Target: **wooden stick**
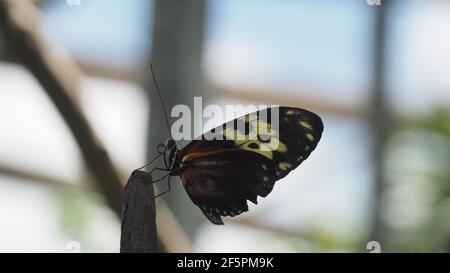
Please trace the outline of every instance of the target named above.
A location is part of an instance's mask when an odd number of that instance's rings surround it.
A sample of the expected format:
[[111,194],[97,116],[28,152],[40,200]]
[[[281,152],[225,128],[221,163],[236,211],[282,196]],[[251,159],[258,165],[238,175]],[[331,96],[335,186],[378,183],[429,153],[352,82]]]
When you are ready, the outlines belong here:
[[122,221],[121,234],[120,253],[155,253],[157,241],[156,223],[155,200],[153,184],[151,175],[147,172],[136,170],[132,172],[127,184],[124,189],[122,205]]

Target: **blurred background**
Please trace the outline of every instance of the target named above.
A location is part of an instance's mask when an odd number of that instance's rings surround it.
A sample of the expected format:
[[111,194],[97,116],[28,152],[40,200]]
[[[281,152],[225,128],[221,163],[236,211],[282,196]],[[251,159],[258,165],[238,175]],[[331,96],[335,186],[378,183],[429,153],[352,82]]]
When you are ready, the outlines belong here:
[[[368,241],[378,241],[383,252],[450,252],[450,60],[450,1],[390,0],[371,6],[364,0],[335,1],[217,0],[192,1],[170,0],[56,0],[12,1],[0,0],[0,252],[64,252],[72,249],[70,241],[80,242],[82,252],[118,252],[120,240],[120,191],[132,170],[142,165],[156,154],[156,145],[168,138],[149,68],[153,64],[168,108],[177,104],[193,105],[193,96],[203,96],[203,104],[275,104],[302,107],[318,113],[324,121],[325,129],[320,143],[309,159],[274,187],[273,192],[256,206],[251,204],[249,212],[235,218],[225,218],[225,226],[213,226],[191,202],[178,179],[173,179],[173,190],[157,202],[158,233],[161,252],[365,252]],[[22,26],[33,39],[16,33],[10,23]],[[21,43],[29,46],[34,54],[27,54]],[[53,69],[41,69],[48,62]],[[164,190],[167,185],[162,183],[157,190]]]

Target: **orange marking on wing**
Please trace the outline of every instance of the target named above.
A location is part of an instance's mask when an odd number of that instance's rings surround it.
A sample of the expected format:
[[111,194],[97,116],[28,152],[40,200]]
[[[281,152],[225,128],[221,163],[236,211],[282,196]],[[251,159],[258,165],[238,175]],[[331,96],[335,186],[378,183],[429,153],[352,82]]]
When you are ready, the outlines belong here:
[[216,154],[231,151],[235,151],[238,149],[233,148],[231,149],[223,149],[210,151],[202,152],[197,152],[189,153],[182,158],[182,162],[188,162],[195,159],[205,157]]

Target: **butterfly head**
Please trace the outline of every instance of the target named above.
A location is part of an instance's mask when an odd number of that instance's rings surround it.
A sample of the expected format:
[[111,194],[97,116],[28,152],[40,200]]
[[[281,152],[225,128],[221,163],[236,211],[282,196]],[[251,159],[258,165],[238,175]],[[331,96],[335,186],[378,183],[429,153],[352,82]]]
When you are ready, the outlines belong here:
[[175,142],[172,138],[168,138],[166,142],[165,147],[165,156],[164,154],[167,163],[167,167],[169,171],[177,171],[178,168],[180,164],[180,155],[179,150]]

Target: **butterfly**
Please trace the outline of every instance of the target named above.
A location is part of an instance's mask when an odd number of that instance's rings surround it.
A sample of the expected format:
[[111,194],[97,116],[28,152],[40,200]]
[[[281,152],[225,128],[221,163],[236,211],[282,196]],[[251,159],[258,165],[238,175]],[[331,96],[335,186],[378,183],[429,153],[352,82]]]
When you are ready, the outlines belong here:
[[313,112],[300,108],[282,106],[269,108],[245,115],[215,128],[209,131],[180,149],[172,138],[168,139],[165,144],[158,144],[159,156],[163,156],[165,167],[152,169],[167,171],[169,180],[169,188],[165,193],[170,190],[170,177],[180,176],[184,187],[192,202],[199,207],[205,216],[214,224],[223,225],[222,216],[236,216],[248,210],[247,200],[257,205],[257,196],[266,197],[273,189],[275,182],[283,178],[307,159],[320,140],[323,130],[323,124],[321,118]]

